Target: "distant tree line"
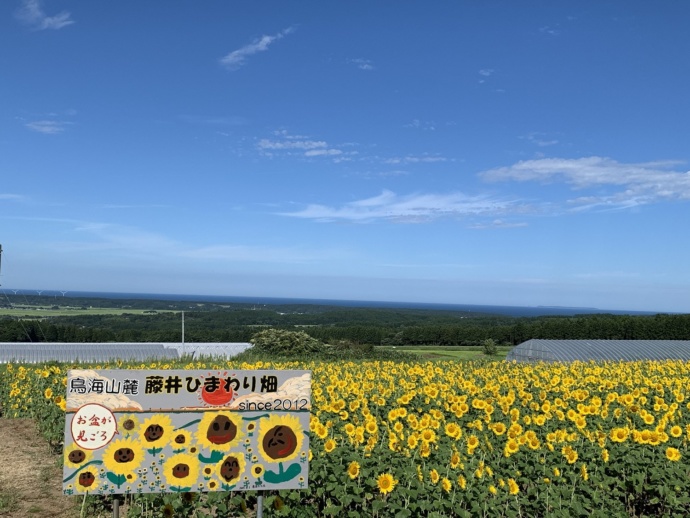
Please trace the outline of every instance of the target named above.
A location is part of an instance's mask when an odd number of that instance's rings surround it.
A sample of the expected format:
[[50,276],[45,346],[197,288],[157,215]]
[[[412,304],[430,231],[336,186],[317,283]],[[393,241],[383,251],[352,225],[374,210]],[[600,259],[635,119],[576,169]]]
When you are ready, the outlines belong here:
[[[601,339],[690,340],[690,315],[669,315],[639,316],[602,314],[559,317],[527,317],[480,316],[468,318],[445,312],[406,310],[352,309],[328,311],[317,313],[281,314],[274,311],[255,311],[243,309],[232,311],[198,311],[185,313],[185,342],[248,342],[253,335],[266,328],[304,331],[312,337],[326,343],[348,341],[358,344],[389,345],[477,346],[490,339],[499,344],[515,345],[532,338],[553,339]],[[41,320],[19,320],[7,317],[0,320],[0,342],[178,342],[182,340],[180,313],[100,315],[57,317]]]

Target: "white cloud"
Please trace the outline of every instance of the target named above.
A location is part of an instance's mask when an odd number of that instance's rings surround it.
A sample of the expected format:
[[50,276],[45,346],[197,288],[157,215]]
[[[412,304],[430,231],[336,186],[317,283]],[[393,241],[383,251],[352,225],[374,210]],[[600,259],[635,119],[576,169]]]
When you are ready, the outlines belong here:
[[484,77],[488,77],[492,75],[493,75],[494,71],[495,73],[494,69],[484,68],[486,69],[480,69],[478,73],[482,76]]
[[404,157],[395,157],[384,159],[382,163],[389,164],[399,164],[424,163],[445,162],[449,159],[438,155],[429,155],[415,156],[409,155]]
[[260,139],[256,145],[260,153],[268,157],[281,156],[298,156],[307,158],[322,157],[330,157],[335,161],[340,162],[344,160],[348,160],[358,152],[352,151],[346,153],[342,150],[329,145],[326,141],[320,140],[315,140],[303,135],[291,135],[285,130],[281,130],[273,134],[278,138],[272,139]]
[[37,132],[45,134],[57,134],[61,133],[66,130],[66,126],[71,123],[66,122],[51,120],[40,120],[26,123],[25,126],[30,129]]
[[639,163],[621,163],[609,158],[593,156],[576,159],[548,158],[522,161],[510,166],[492,169],[479,174],[487,181],[535,181],[544,183],[562,181],[577,190],[596,189],[596,192],[568,200],[566,202],[578,211],[595,207],[625,208],[663,201],[690,200],[690,171],[682,172],[672,170],[680,162],[662,161]]
[[53,29],[57,30],[75,23],[70,17],[71,16],[69,12],[64,11],[54,16],[47,16],[42,9],[40,0],[23,0],[20,7],[16,12],[16,16],[19,20],[37,30]]
[[328,144],[324,141],[306,140],[288,140],[278,141],[265,139],[261,139],[257,145],[260,150],[287,150],[291,149],[310,150],[320,148],[326,148]]
[[338,149],[314,149],[305,152],[305,156],[309,157],[320,156],[333,156],[342,155],[342,151]]
[[375,68],[372,61],[367,59],[364,59],[358,58],[356,59],[350,59],[349,62],[357,66],[360,70],[369,71],[374,70]]
[[324,221],[339,221],[364,222],[383,220],[404,223],[424,222],[445,217],[482,216],[502,214],[510,210],[513,202],[481,196],[468,196],[458,192],[447,194],[414,194],[400,197],[392,191],[384,190],[380,195],[348,203],[340,207],[331,207],[323,205],[313,204],[298,212],[285,213],[281,215]]
[[257,53],[267,51],[270,45],[276,41],[281,39],[290,33],[294,32],[294,28],[290,27],[274,35],[264,35],[260,38],[255,40],[251,43],[231,52],[219,60],[221,64],[230,70],[236,70],[245,64],[247,58]]

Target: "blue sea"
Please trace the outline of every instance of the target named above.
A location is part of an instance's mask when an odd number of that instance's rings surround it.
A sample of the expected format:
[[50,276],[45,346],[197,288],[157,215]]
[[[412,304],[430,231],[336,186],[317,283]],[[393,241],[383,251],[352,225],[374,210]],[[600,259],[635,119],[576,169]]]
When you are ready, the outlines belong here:
[[[173,294],[99,292],[68,291],[64,296],[77,298],[81,297],[119,299],[138,299],[184,301],[216,303],[233,303],[250,304],[258,306],[265,305],[282,305],[301,304],[367,308],[395,308],[437,310],[483,314],[501,315],[515,317],[558,316],[570,316],[584,314],[652,315],[656,312],[650,312],[604,309],[588,307],[532,306],[508,306],[428,303],[408,302],[374,301],[322,299],[254,297]],[[63,293],[46,290],[41,293],[45,296],[55,295],[60,298]],[[35,294],[37,290],[19,290],[24,294]]]

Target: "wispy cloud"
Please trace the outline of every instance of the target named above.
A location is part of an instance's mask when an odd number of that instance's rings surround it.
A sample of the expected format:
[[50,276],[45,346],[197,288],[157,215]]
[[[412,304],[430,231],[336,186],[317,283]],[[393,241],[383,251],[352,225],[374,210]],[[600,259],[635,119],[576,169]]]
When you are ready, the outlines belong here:
[[539,30],[540,33],[545,34],[552,36],[558,36],[560,33],[559,25],[557,24],[554,26],[550,26],[548,25],[540,27]]
[[595,192],[567,200],[568,204],[576,210],[582,210],[594,208],[626,208],[663,201],[690,201],[690,171],[683,172],[672,170],[681,163],[674,161],[661,161],[641,163],[621,163],[609,158],[593,156],[576,159],[548,158],[522,161],[510,166],[492,169],[479,174],[483,179],[494,182],[509,181],[564,182],[576,190],[595,189]]
[[221,64],[230,70],[236,70],[244,65],[248,57],[261,52],[267,51],[271,44],[294,32],[294,28],[290,27],[274,35],[264,35],[251,43],[231,52],[219,60]]
[[478,73],[480,77],[478,81],[479,84],[483,84],[486,83],[487,79],[495,73],[495,69],[485,68],[479,70]]
[[448,161],[448,158],[438,155],[424,154],[422,155],[410,155],[402,157],[394,157],[383,159],[383,163],[388,164],[404,164],[427,163],[444,162]]
[[85,221],[66,219],[35,218],[36,221],[47,221],[64,225],[69,229],[60,233],[64,236],[72,234],[73,238],[68,243],[62,242],[59,249],[68,249],[72,251],[94,253],[107,253],[108,257],[131,258],[152,262],[172,259],[228,263],[230,262],[310,264],[336,259],[350,252],[343,248],[290,246],[278,246],[258,244],[244,244],[221,242],[200,246],[194,243],[181,241],[170,236],[138,227],[95,221]]
[[42,8],[40,0],[23,0],[20,7],[15,14],[18,19],[35,30],[39,30],[52,29],[57,30],[75,23],[71,18],[71,14],[65,11],[53,16],[47,16]]
[[22,201],[26,200],[26,197],[22,195],[15,194],[9,193],[0,193],[0,200],[15,201]]
[[256,145],[257,148],[262,155],[270,157],[281,156],[297,156],[305,158],[328,157],[338,161],[346,160],[358,153],[355,151],[345,151],[338,146],[333,146],[323,140],[316,140],[304,135],[292,135],[283,129],[274,133],[274,138],[264,138],[259,140]]
[[453,217],[497,215],[510,210],[514,202],[481,196],[468,196],[459,192],[447,194],[413,194],[405,196],[399,196],[392,191],[384,190],[380,195],[348,203],[339,207],[332,207],[316,204],[309,205],[303,210],[282,215],[328,222],[336,221],[369,222],[380,220],[402,223],[414,223],[425,222],[444,217]]
[[329,145],[325,141],[305,140],[283,140],[281,141],[265,139],[261,139],[256,146],[261,150],[287,150],[292,149],[305,150],[309,150],[321,148],[325,148]]
[[426,131],[432,131],[436,130],[437,124],[433,121],[422,121],[418,119],[413,119],[410,123],[404,124],[403,127],[408,128],[420,129]]
[[555,145],[560,142],[556,139],[549,139],[544,133],[536,132],[532,132],[528,134],[520,137],[519,138],[526,140],[532,144],[541,147],[545,147]]
[[357,67],[358,69],[366,71],[371,71],[375,69],[372,61],[367,59],[358,58],[356,59],[350,59],[349,62]]
[[44,134],[51,135],[58,134],[64,132],[67,126],[72,123],[63,121],[49,120],[39,120],[25,123],[25,125],[28,129]]
[[528,226],[526,222],[513,222],[507,221],[500,219],[496,219],[492,221],[487,223],[479,223],[470,225],[469,228],[478,229],[484,229],[507,228],[515,228],[524,227]]

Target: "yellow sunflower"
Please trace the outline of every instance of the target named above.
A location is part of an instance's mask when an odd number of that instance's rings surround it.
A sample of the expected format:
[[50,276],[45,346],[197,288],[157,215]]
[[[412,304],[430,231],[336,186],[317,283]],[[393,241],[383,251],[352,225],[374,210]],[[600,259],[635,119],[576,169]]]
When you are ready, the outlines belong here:
[[105,467],[111,472],[117,475],[125,475],[134,471],[139,467],[144,458],[144,453],[142,443],[129,438],[127,439],[119,439],[110,443],[105,450],[102,457]]
[[171,434],[173,433],[173,426],[170,417],[165,414],[154,414],[143,421],[139,430],[143,446],[150,448],[156,448],[165,446],[169,442]]
[[91,460],[92,452],[78,447],[76,444],[71,444],[70,446],[64,449],[64,466],[75,469],[83,466]]
[[390,493],[394,489],[397,482],[394,478],[390,473],[385,473],[380,475],[377,479],[377,485],[380,492],[384,495]]
[[452,489],[452,483],[449,479],[444,477],[441,481],[441,485],[443,490],[447,493]]
[[670,461],[675,462],[679,461],[682,455],[678,449],[672,447],[668,447],[666,451],[666,456]]
[[352,461],[349,465],[347,471],[349,477],[354,480],[354,479],[358,477],[360,473],[360,466],[358,462],[356,461]]
[[87,469],[80,472],[75,481],[74,486],[76,491],[80,493],[87,493],[85,492],[93,493],[93,491],[97,489],[99,484],[98,473],[96,469]]
[[263,465],[259,464],[256,464],[252,466],[250,471],[253,477],[256,478],[260,478],[263,474],[265,470]]
[[186,430],[175,430],[170,436],[170,444],[175,452],[181,452],[177,450],[182,450],[188,448],[191,443],[191,433]]
[[199,463],[196,457],[185,453],[178,453],[168,458],[163,465],[163,473],[169,486],[188,487],[196,485],[199,474]]
[[138,417],[134,414],[123,414],[118,420],[118,432],[124,437],[131,437],[135,434],[140,431],[139,425],[139,421]]
[[196,434],[196,439],[198,444],[213,451],[228,451],[239,445],[242,435],[242,417],[233,412],[225,411],[218,412],[206,412],[200,422]]
[[330,453],[336,448],[337,444],[335,440],[333,439],[329,439],[325,442],[324,446],[324,450],[328,453]]
[[298,456],[302,446],[304,434],[298,417],[291,415],[285,415],[281,416],[274,414],[267,419],[262,419],[259,424],[259,432],[258,441],[259,451],[266,461],[270,463],[288,461],[293,459]]
[[240,479],[245,469],[245,464],[244,455],[238,454],[230,454],[216,465],[216,471],[221,480],[224,484],[231,485],[237,483]]

